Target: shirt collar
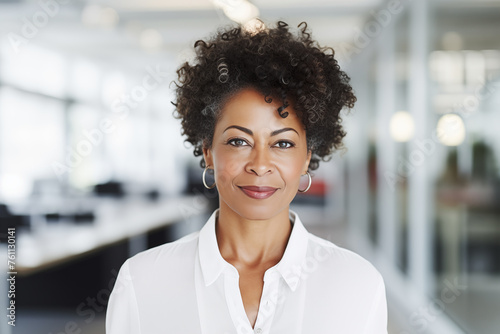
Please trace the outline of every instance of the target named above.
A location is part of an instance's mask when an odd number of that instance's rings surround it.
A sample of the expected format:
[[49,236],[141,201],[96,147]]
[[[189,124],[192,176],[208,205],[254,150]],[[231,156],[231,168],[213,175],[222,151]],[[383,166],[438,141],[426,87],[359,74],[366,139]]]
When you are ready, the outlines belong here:
[[[302,270],[306,257],[308,242],[308,232],[302,223],[298,215],[295,211],[289,209],[289,218],[292,223],[292,230],[283,256],[275,268],[294,292],[297,287],[301,276]],[[236,269],[224,259],[220,253],[217,242],[215,230],[215,224],[220,210],[218,207],[212,214],[200,231],[199,238],[199,257],[205,284],[207,286],[213,283],[226,268],[237,273]]]

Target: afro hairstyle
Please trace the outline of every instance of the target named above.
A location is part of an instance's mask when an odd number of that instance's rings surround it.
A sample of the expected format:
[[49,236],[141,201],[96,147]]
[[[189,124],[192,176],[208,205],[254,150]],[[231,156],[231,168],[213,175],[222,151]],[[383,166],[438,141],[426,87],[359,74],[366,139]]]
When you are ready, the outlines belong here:
[[[252,31],[239,26],[219,27],[216,32],[206,40],[198,40],[194,43],[195,55],[191,63],[185,62],[177,69],[178,83],[174,79],[176,101],[171,102],[175,107],[173,114],[174,118],[181,119],[182,135],[188,136],[184,141],[194,145],[194,156],[203,156],[203,147],[210,149],[216,124],[226,101],[243,88],[251,87],[261,92],[266,102],[271,103],[273,98],[281,99],[281,106],[276,110],[283,119],[289,114],[285,109],[291,104],[304,125],[306,133],[307,149],[312,153],[308,171],[317,170],[320,160],[329,161],[334,151],[345,147],[341,141],[346,134],[342,127],[340,111],[344,108],[353,108],[356,98],[349,83],[350,79],[340,68],[332,48],[319,46],[308,31],[306,22],[300,22],[297,34],[292,34],[287,23],[279,20],[274,28],[267,27]],[[202,168],[206,167],[203,157],[199,163]]]

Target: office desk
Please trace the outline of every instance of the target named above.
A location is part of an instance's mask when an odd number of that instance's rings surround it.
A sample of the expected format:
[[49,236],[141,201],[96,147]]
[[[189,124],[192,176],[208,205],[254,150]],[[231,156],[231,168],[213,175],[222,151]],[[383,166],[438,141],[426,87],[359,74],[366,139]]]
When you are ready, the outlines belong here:
[[71,224],[62,222],[52,223],[36,223],[31,233],[17,234],[17,257],[16,268],[19,275],[26,275],[71,260],[102,248],[127,239],[131,240],[152,231],[180,221],[187,222],[191,219],[206,213],[207,201],[201,194],[194,196],[183,196],[161,199],[156,202],[137,199],[106,200],[96,201],[96,218],[93,223],[83,224]]

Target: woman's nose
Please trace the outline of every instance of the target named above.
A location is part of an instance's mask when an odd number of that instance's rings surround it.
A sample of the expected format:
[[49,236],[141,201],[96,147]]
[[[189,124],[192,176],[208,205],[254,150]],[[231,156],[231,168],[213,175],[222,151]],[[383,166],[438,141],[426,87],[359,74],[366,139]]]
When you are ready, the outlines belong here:
[[252,150],[252,154],[250,155],[249,160],[247,164],[247,171],[251,173],[255,173],[257,175],[263,175],[268,172],[274,170],[274,165],[272,159],[270,148],[266,145],[256,145]]

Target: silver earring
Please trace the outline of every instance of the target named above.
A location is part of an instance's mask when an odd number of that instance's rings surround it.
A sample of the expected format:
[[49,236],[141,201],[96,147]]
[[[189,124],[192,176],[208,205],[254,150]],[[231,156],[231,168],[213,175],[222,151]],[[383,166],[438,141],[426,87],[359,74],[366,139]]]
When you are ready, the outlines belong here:
[[210,166],[206,166],[203,172],[202,179],[204,185],[207,189],[211,189],[215,187],[216,183],[214,182],[215,183],[211,186],[210,187],[206,184],[205,177],[206,172],[209,167]]
[[305,172],[307,173],[303,175],[306,175],[307,174],[309,178],[309,182],[307,188],[304,190],[302,190],[298,189],[299,192],[303,193],[307,192],[310,187],[312,183],[312,179],[310,174],[308,173],[310,172]]

